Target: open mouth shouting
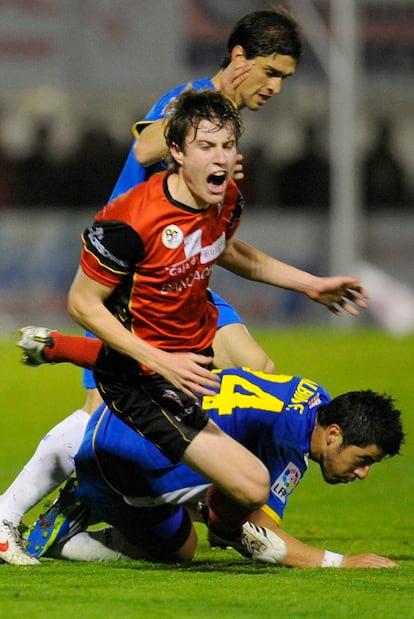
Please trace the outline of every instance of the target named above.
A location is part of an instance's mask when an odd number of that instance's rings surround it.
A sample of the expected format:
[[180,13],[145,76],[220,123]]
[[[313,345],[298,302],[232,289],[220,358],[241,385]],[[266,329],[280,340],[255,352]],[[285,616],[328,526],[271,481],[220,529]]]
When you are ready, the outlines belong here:
[[207,177],[207,184],[210,192],[215,194],[219,194],[223,192],[226,187],[227,175],[225,171],[218,171],[211,174]]

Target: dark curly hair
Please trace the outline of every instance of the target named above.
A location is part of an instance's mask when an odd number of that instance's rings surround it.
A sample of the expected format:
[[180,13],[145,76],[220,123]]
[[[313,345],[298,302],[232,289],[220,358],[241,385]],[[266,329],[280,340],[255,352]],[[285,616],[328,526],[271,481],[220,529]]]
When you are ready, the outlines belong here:
[[342,431],[343,437],[342,447],[349,445],[364,447],[374,444],[380,449],[384,457],[399,454],[401,446],[404,442],[404,436],[401,418],[401,412],[395,408],[394,399],[388,395],[381,395],[370,390],[364,390],[350,392],[337,396],[329,403],[321,406],[318,410],[317,417],[317,423],[323,427],[338,423]]
[[236,144],[238,142],[243,130],[243,122],[240,114],[231,100],[223,94],[215,90],[207,90],[197,91],[190,89],[185,91],[173,101],[169,105],[167,109],[168,122],[164,134],[168,148],[173,145],[184,151],[186,137],[190,126],[196,130],[202,120],[209,120],[219,129],[229,125],[233,128]]
[[302,53],[301,35],[299,25],[295,17],[289,12],[281,7],[258,11],[247,14],[236,23],[228,39],[227,50],[222,62],[222,69],[229,65],[233,48],[238,45],[242,46],[246,54],[246,58],[250,59],[260,56],[269,56],[275,54],[279,54],[291,56],[298,61]]

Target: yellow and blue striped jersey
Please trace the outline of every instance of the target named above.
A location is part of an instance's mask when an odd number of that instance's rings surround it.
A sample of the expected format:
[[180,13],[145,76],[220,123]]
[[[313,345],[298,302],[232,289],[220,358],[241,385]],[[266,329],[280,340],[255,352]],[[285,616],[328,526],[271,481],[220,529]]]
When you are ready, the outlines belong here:
[[[281,521],[290,494],[295,488],[306,471],[308,454],[317,411],[320,405],[329,402],[331,398],[324,388],[310,379],[278,374],[266,374],[245,368],[219,370],[220,386],[216,394],[202,397],[202,405],[213,421],[227,433],[255,454],[268,468],[271,478],[271,489],[267,505],[263,509],[277,522]],[[182,503],[202,499],[209,482],[182,463],[175,464],[162,454],[155,445],[132,430],[103,404],[91,418],[81,447],[76,457],[76,463],[80,485],[93,481],[94,486],[107,485],[118,494],[125,495],[132,504],[144,506],[166,502]]]

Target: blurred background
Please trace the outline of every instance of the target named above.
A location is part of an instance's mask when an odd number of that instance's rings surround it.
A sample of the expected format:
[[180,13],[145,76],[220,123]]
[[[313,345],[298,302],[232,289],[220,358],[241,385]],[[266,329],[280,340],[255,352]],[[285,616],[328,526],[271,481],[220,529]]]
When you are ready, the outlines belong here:
[[[0,3],[0,331],[8,332],[25,323],[62,327],[73,326],[65,308],[67,290],[77,268],[82,230],[109,197],[132,143],[131,123],[141,118],[162,94],[177,84],[217,73],[232,24],[247,12],[270,7],[268,2],[257,0],[9,0]],[[338,273],[360,275],[371,296],[370,308],[357,323],[378,326],[396,334],[414,332],[414,0],[291,0],[278,3],[295,13],[303,30],[304,53],[294,77],[285,82],[281,93],[258,113],[243,111],[246,129],[240,145],[245,159],[245,179],[241,185],[247,204],[239,236],[280,259],[320,275]],[[331,319],[326,311],[301,296],[240,280],[217,267],[213,286],[235,305],[249,325],[322,324],[350,327],[355,321]]]

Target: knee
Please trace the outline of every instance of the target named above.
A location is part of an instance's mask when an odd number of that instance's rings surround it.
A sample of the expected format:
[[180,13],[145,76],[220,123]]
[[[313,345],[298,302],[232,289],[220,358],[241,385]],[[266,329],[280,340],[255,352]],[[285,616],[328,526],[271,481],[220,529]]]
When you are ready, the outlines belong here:
[[255,371],[259,371],[264,373],[271,374],[275,373],[275,366],[273,362],[266,354],[262,349],[259,354],[255,356],[252,355],[249,362],[248,367]]
[[268,476],[263,482],[264,483],[256,484],[254,489],[251,491],[250,496],[249,508],[254,510],[259,508],[267,502],[269,496],[270,488],[270,480]]
[[276,370],[274,363],[270,358],[266,356],[264,359],[262,372],[269,374],[273,374],[277,371]]
[[184,544],[167,558],[164,560],[171,561],[182,563],[186,563],[191,562],[194,556],[197,546],[197,535],[193,525],[192,525],[188,536]]
[[262,463],[258,462],[255,474],[248,478],[246,478],[240,489],[242,493],[238,500],[246,507],[252,510],[258,509],[267,502],[270,490],[270,477],[269,473]]

